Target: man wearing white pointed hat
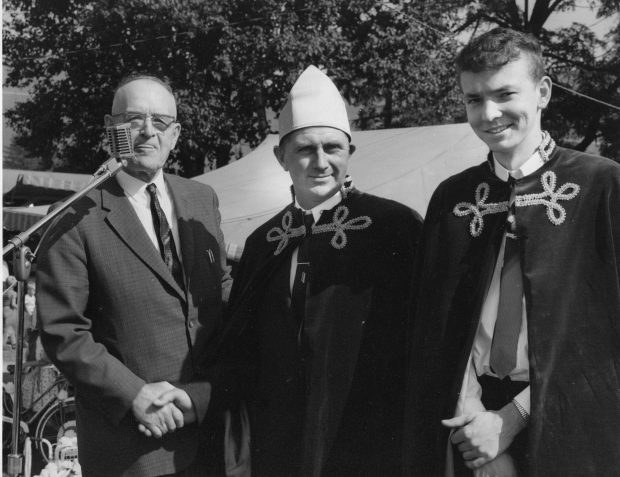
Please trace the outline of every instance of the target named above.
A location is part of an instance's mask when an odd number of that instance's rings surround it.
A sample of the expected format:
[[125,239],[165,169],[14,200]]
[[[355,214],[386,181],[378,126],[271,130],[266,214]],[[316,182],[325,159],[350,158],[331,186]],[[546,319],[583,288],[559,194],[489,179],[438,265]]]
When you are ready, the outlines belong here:
[[228,392],[227,398],[243,397],[251,414],[252,476],[391,476],[401,473],[401,431],[404,409],[406,333],[409,316],[413,257],[421,226],[420,216],[400,203],[359,192],[346,172],[354,149],[345,104],[332,80],[312,65],[305,70],[294,85],[279,118],[280,142],[274,149],[277,160],[292,179],[292,202],[248,238],[233,286],[223,356],[236,357],[224,377],[236,376],[235,382],[213,387]]

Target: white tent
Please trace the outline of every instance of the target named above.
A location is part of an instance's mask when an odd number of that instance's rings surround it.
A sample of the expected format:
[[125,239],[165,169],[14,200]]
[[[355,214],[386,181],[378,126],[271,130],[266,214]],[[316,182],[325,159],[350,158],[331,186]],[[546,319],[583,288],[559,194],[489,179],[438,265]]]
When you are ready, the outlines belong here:
[[[468,124],[449,125],[353,132],[353,143],[358,147],[350,163],[349,172],[360,190],[402,202],[424,215],[431,195],[438,184],[447,177],[485,160],[488,149],[474,134]],[[273,147],[278,141],[277,135],[270,135],[254,150],[239,160],[221,168],[192,179],[211,185],[218,194],[224,234],[229,258],[238,259],[246,239],[251,232],[288,204],[291,199],[289,175],[280,168],[272,152]],[[3,191],[14,185],[20,172],[29,183],[79,191],[92,176],[86,175],[4,170]],[[3,213],[4,225],[19,230],[24,230],[46,213],[48,206],[5,208]]]
[[[14,188],[17,184],[28,185],[37,187],[69,191],[78,191],[85,187],[92,178],[91,175],[84,174],[62,173],[47,171],[37,171],[10,169],[2,169],[2,190],[3,194]],[[20,207],[3,207],[3,227],[9,230],[16,230],[23,231],[33,225],[47,213],[49,205],[36,205],[38,206]]]
[[2,174],[2,189],[3,193],[7,192],[19,182],[24,184],[54,189],[58,189],[76,191],[82,189],[93,177],[88,174],[60,173],[61,172],[21,170],[14,169],[3,169]]
[[[488,149],[474,134],[467,123],[449,125],[366,131],[354,131],[352,141],[357,148],[350,162],[349,171],[356,185],[360,190],[402,202],[424,215],[431,195],[440,182],[452,175],[485,160]],[[225,236],[229,258],[238,259],[245,240],[251,232],[288,204],[291,199],[289,188],[291,182],[288,174],[281,169],[271,151],[278,140],[277,135],[270,135],[257,148],[241,159],[221,168],[193,178],[213,186],[219,197],[223,232]]]

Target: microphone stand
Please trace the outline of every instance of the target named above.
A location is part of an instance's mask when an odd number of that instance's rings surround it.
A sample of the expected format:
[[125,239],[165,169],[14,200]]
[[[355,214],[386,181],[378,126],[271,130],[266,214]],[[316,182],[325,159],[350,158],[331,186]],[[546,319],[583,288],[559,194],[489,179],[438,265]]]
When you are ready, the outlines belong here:
[[18,322],[16,354],[14,376],[14,391],[12,425],[11,453],[7,456],[7,472],[10,477],[16,477],[22,474],[23,466],[23,455],[19,453],[19,440],[22,394],[23,344],[24,318],[24,285],[29,277],[32,263],[36,257],[34,253],[25,244],[33,233],[56,219],[60,214],[77,200],[84,196],[90,191],[117,174],[122,168],[122,163],[117,160],[108,160],[94,175],[94,180],[81,190],[73,194],[52,211],[25,231],[20,233],[8,241],[9,242],[3,249],[3,256],[13,249],[13,272],[18,282]]

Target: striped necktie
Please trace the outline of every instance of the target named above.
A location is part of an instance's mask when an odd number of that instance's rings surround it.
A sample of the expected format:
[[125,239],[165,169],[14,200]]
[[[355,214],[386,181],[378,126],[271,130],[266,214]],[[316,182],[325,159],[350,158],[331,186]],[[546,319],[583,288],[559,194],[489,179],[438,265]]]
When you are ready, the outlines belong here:
[[494,373],[501,379],[507,376],[516,367],[517,347],[522,320],[523,287],[520,263],[519,241],[516,231],[515,203],[516,197],[515,187],[516,181],[511,175],[508,181],[511,189],[506,227],[506,234],[504,254],[504,261],[501,273],[500,284],[500,293],[497,318],[493,336],[490,358],[490,366]]
[[155,184],[151,183],[146,187],[151,199],[150,205],[153,222],[156,233],[160,251],[162,258],[176,281],[183,290],[184,284],[182,268],[176,249],[171,229],[164,213],[157,198],[157,188]]

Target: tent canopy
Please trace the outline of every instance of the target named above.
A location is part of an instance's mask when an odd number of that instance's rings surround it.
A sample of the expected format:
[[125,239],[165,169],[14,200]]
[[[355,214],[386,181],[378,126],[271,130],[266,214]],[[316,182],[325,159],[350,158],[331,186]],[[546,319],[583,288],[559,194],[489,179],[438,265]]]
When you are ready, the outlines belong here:
[[[467,123],[448,125],[365,131],[354,131],[352,141],[357,148],[350,161],[349,172],[358,188],[363,191],[395,200],[405,204],[424,215],[431,195],[439,183],[451,175],[484,161],[488,150],[484,143],[477,138]],[[192,179],[211,185],[218,194],[222,219],[222,228],[227,244],[229,258],[237,258],[248,235],[291,201],[290,187],[291,181],[288,173],[284,172],[273,155],[273,147],[278,141],[278,135],[270,135],[254,150],[240,160]]]
[[[353,132],[353,142],[357,148],[350,162],[349,173],[360,190],[395,200],[405,204],[424,215],[431,195],[440,182],[452,175],[485,160],[488,149],[474,134],[468,124],[460,124]],[[197,181],[211,185],[218,194],[224,234],[229,258],[239,259],[247,235],[291,202],[290,177],[279,165],[273,154],[273,147],[278,141],[278,135],[269,135],[257,148],[239,160],[221,168],[193,178]],[[23,176],[22,183],[36,186],[74,191],[81,190],[92,177],[89,175],[7,170],[3,170],[3,187],[5,192],[17,183],[19,175]],[[14,230],[25,230],[46,214],[48,206],[33,207],[3,208],[4,227]]]
[[2,186],[3,194],[5,194],[18,184],[61,190],[76,191],[81,189],[88,183],[92,176],[87,174],[81,174],[65,173],[45,171],[36,171],[13,169],[3,169],[2,178]]
[[60,173],[47,171],[36,171],[9,169],[3,169],[2,179],[3,183],[3,229],[22,231],[30,227],[46,214],[50,204],[64,199],[76,191],[83,189],[93,177],[85,174]]

